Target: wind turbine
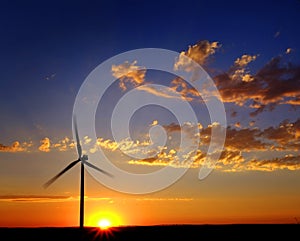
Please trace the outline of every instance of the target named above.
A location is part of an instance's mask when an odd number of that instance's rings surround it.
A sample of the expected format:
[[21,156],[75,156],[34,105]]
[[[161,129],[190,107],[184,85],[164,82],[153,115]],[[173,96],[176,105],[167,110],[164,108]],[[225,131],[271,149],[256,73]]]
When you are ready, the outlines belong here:
[[73,123],[75,131],[77,147],[78,157],[79,158],[71,163],[55,176],[48,181],[43,185],[45,189],[46,188],[48,187],[66,172],[76,165],[76,164],[80,162],[81,164],[80,186],[80,215],[79,219],[80,228],[82,229],[84,225],[84,165],[86,165],[102,173],[111,177],[114,177],[109,173],[107,172],[88,162],[87,163],[88,157],[87,155],[82,155],[82,149],[80,143],[78,132],[76,119],[74,115],[73,119]]

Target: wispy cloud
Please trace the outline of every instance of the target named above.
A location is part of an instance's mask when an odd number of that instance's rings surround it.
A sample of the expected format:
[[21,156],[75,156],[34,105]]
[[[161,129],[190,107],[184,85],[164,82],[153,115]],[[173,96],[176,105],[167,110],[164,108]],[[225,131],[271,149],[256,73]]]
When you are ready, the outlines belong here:
[[279,31],[278,31],[274,34],[274,38],[278,38],[280,36],[281,32]]
[[173,197],[175,198],[138,198],[135,200],[139,201],[143,201],[141,202],[148,201],[160,202],[169,201],[173,201],[178,202],[176,201],[185,202],[193,201],[195,199],[193,198],[179,198]]
[[45,80],[51,80],[55,78],[56,74],[57,73],[54,73],[45,77]]
[[140,91],[144,91],[151,94],[156,96],[165,98],[170,99],[174,99],[186,101],[192,101],[192,99],[186,96],[182,95],[175,90],[173,86],[170,87],[172,88],[167,88],[158,86],[148,85],[141,85],[143,86],[139,86],[138,90]]
[[49,196],[45,195],[1,195],[0,197],[0,201],[19,202],[48,202],[59,201],[63,201],[71,199],[71,197],[69,196],[65,196],[51,195],[53,196],[47,195]]

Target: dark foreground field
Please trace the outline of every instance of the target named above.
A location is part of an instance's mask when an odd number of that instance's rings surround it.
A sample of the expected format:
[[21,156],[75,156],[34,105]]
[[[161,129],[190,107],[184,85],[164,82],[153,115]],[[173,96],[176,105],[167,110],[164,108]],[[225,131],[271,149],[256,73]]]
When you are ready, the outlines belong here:
[[112,228],[107,231],[101,231],[97,228],[85,228],[83,231],[78,228],[0,228],[0,240],[19,240],[39,240],[43,241],[66,240],[74,241],[79,240],[95,241],[100,240],[124,240],[128,241],[133,240],[171,240],[169,241],[180,240],[186,241],[191,240],[300,240],[300,225],[296,224],[286,224],[270,225],[265,224],[261,225],[185,225],[151,226],[124,227]]

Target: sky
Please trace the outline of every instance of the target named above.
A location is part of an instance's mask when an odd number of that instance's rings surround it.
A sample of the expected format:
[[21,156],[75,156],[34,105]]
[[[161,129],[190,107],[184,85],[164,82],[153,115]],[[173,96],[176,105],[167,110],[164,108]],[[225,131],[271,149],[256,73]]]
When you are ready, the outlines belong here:
[[[79,133],[84,152],[91,157],[100,149],[115,166],[130,173],[148,174],[168,166],[175,172],[186,169],[186,163],[178,161],[179,155],[183,148],[180,141],[183,136],[197,142],[197,148],[184,156],[190,165],[182,177],[165,188],[147,193],[134,194],[108,187],[86,169],[85,184],[85,225],[96,226],[102,218],[109,219],[113,225],[260,223],[294,223],[300,220],[300,45],[299,15],[300,1],[229,1],[223,2],[186,0],[182,1],[99,1],[2,1],[0,5],[0,79],[1,83],[0,94],[1,111],[0,130],[0,226],[6,227],[61,226],[77,226],[79,217],[79,181],[80,165],[75,166],[45,190],[42,185],[77,158],[76,141],[73,137],[72,124],[73,110],[77,99],[85,103],[86,99],[79,99],[78,95],[87,77],[100,65],[112,57],[135,49],[156,48],[174,51],[178,54],[173,63],[173,68],[190,74],[191,79],[187,81],[171,73],[149,69],[134,55],[122,62],[111,63],[106,74],[115,80],[104,93],[95,111],[95,125],[96,139],[84,134],[83,124],[79,124]],[[218,151],[219,157],[212,170],[202,181],[198,177],[199,169],[204,166],[213,129],[226,134],[223,149]],[[133,112],[128,121],[125,117],[113,118],[115,108],[122,98],[126,98],[134,89],[138,96],[125,105],[125,111],[146,101],[150,98],[171,104],[178,112],[164,106],[146,105]],[[205,101],[208,94],[217,94],[219,102],[224,106],[226,124],[211,120]],[[195,62],[202,67],[201,71],[209,75],[217,91],[209,92],[211,85],[198,92],[192,85],[198,76],[195,67]],[[197,121],[179,120],[177,115],[185,116],[185,104],[191,105]],[[165,143],[155,147],[152,142],[161,130],[165,134]],[[96,81],[100,88],[91,89],[99,92],[106,80],[102,75]],[[116,120],[120,128],[120,132],[111,129],[112,120]],[[90,159],[92,163],[102,168],[106,167],[102,161]],[[154,184],[141,180],[137,185],[147,187]],[[131,138],[123,137],[123,128],[129,132]],[[120,136],[124,138],[115,138],[114,131]],[[123,182],[117,177],[111,180]],[[158,55],[157,62],[164,57]],[[196,134],[189,131],[196,130]]]

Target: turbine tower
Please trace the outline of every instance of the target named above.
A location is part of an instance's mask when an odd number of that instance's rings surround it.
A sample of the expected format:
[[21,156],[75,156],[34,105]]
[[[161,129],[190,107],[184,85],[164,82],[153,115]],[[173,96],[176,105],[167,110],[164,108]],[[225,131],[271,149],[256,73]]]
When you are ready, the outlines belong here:
[[48,181],[43,185],[45,189],[46,188],[48,187],[66,172],[76,165],[76,164],[80,162],[81,163],[80,182],[80,206],[79,225],[82,230],[84,226],[84,178],[85,170],[84,165],[86,165],[102,173],[111,177],[114,177],[109,173],[88,162],[88,156],[86,155],[82,155],[82,150],[79,137],[76,119],[74,115],[73,119],[73,123],[75,132],[76,140],[77,145],[78,159],[74,161],[71,163],[55,176]]

